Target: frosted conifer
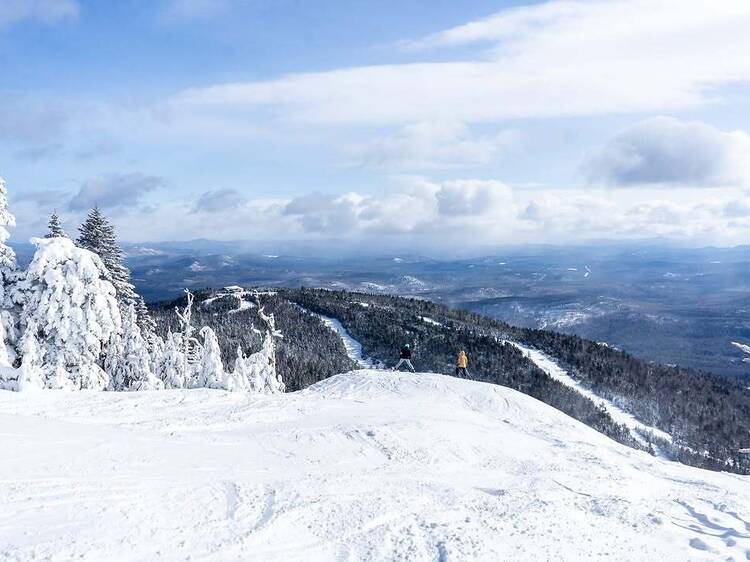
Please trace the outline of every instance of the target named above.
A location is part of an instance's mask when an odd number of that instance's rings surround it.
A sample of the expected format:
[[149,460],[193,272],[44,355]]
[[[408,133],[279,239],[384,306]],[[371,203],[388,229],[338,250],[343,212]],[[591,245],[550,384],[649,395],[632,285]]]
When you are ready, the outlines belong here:
[[48,226],[48,232],[45,236],[45,238],[67,237],[67,235],[64,230],[61,223],[60,218],[55,211],[53,212],[49,219]]
[[79,247],[90,251],[98,255],[101,259],[108,273],[108,279],[114,285],[118,301],[124,309],[131,303],[135,303],[137,296],[130,281],[130,272],[124,264],[124,253],[117,243],[114,227],[96,206],[89,213],[83,223],[79,228],[79,236],[76,242]]
[[215,332],[209,327],[204,327],[199,331],[203,341],[200,359],[196,366],[196,373],[194,381],[194,385],[198,387],[215,388],[222,388],[224,381],[224,372],[219,344]]
[[47,365],[57,365],[59,360],[72,382],[73,388],[103,389],[107,386],[108,377],[99,364],[103,349],[114,333],[118,333],[121,328],[121,317],[113,285],[105,279],[106,271],[102,262],[94,253],[78,248],[67,238],[35,239],[31,240],[37,246],[37,250],[26,272],[25,278],[19,284],[19,290],[26,300],[19,320],[23,330],[35,330]]
[[130,304],[123,317],[121,342],[117,346],[120,356],[114,364],[114,371],[110,373],[112,380],[112,387],[116,390],[156,390],[164,388],[162,381],[155,377],[151,369],[150,357],[146,346],[137,323],[137,317],[134,305]]

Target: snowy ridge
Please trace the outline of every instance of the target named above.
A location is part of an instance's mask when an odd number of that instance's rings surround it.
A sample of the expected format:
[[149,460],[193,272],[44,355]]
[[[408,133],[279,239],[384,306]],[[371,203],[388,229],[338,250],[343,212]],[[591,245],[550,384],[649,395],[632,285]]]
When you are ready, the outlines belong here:
[[631,561],[744,560],[750,553],[750,478],[705,471],[661,460],[620,445],[545,404],[507,388],[439,375],[359,371],[333,377],[300,392],[267,396],[204,389],[122,393],[76,392],[0,393],[0,424],[3,428],[3,453],[0,463],[0,559],[167,560],[333,560],[588,560]]
[[505,342],[517,348],[525,354],[530,360],[551,377],[572,388],[606,410],[615,422],[625,425],[630,430],[633,437],[646,446],[649,442],[645,436],[650,433],[659,438],[671,443],[673,438],[667,433],[657,428],[644,424],[632,415],[617,406],[610,401],[600,397],[570,376],[567,371],[558,365],[554,360],[544,353],[533,348],[511,341],[506,340]]

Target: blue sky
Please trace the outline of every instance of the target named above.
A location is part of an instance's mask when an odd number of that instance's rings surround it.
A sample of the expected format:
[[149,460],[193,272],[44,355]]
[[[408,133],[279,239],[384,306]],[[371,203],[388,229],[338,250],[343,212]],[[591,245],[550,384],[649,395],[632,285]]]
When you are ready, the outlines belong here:
[[481,247],[530,242],[574,243],[594,239],[660,238],[698,245],[750,243],[750,37],[750,6],[746,1],[586,0],[539,2],[170,0],[5,0],[0,6],[0,166],[18,222],[14,237],[21,240],[42,232],[49,211],[56,208],[72,231],[89,205],[98,204],[111,216],[125,240],[335,238],[438,249],[447,243]]

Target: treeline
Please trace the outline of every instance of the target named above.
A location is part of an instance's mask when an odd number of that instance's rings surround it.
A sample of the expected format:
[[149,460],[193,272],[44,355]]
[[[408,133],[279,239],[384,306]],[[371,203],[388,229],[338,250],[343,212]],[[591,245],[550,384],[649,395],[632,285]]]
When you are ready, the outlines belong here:
[[[264,325],[256,301],[259,301],[265,312],[273,314],[278,328],[283,334],[283,338],[276,340],[276,369],[286,385],[287,391],[296,391],[336,374],[356,369],[356,364],[349,359],[340,338],[322,324],[319,319],[306,313],[289,301],[272,293],[262,293],[257,296],[244,295],[240,292],[218,291],[207,289],[195,292],[197,304],[194,308],[193,317],[196,324],[210,327],[216,334],[224,364],[231,368],[237,355],[238,346],[247,355],[258,352],[262,343],[261,335],[253,329]],[[156,322],[156,333],[165,339],[169,331],[175,332],[180,329],[174,310],[185,306],[185,297],[172,301],[151,305],[151,312]]]

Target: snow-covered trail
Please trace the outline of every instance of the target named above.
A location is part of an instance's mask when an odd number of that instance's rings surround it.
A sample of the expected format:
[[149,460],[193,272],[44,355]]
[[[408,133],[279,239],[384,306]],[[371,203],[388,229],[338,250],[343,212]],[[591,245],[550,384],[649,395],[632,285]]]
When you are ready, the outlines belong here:
[[313,313],[321,319],[324,324],[338,334],[343,343],[349,358],[356,362],[359,367],[367,369],[375,367],[375,364],[371,358],[365,357],[360,343],[351,336],[339,320],[331,317]]
[[581,394],[592,400],[595,404],[602,406],[610,415],[614,421],[627,427],[635,439],[645,445],[647,441],[643,434],[650,433],[671,443],[673,438],[667,433],[657,428],[642,423],[631,414],[625,411],[610,401],[599,396],[571,377],[566,370],[561,367],[551,358],[546,354],[533,348],[506,339],[506,343],[514,346],[520,350],[534,363],[551,377],[574,389]]
[[47,391],[36,394],[0,392],[0,560],[276,560],[576,560],[642,561],[745,560],[750,556],[750,479],[666,462],[620,445],[541,402],[504,387],[438,375],[359,371],[333,377],[300,392],[273,396],[234,394],[206,389],[124,393]]

